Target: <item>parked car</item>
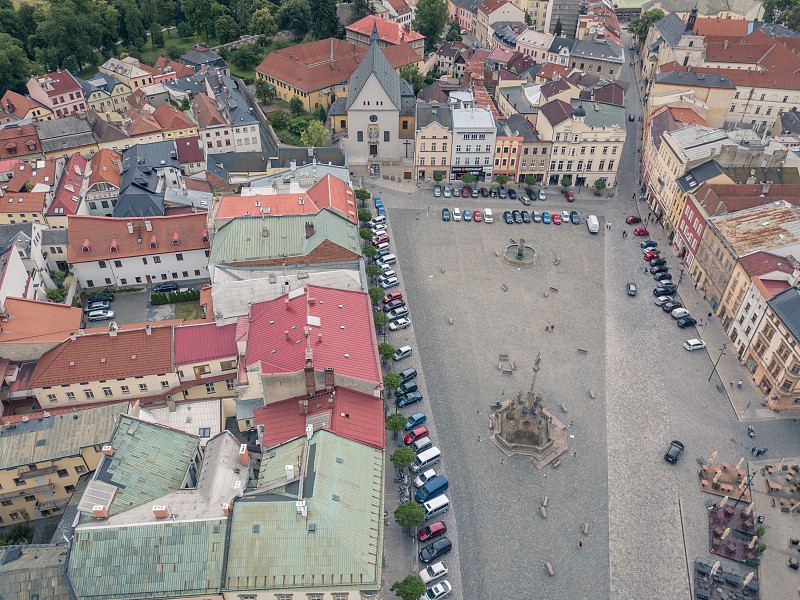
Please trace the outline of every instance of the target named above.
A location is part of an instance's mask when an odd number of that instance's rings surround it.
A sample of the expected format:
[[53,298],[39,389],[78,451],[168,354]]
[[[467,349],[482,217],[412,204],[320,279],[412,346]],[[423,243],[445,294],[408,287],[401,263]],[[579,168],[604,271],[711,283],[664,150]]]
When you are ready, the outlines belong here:
[[471,221],[471,218],[472,214],[470,210],[466,209],[463,212],[463,220],[466,222]]
[[425,595],[423,596],[421,600],[439,600],[449,595],[452,591],[452,587],[448,580],[443,580],[426,591]]
[[477,223],[482,221],[482,215],[480,211],[479,210],[475,210],[473,214],[473,221]]
[[511,189],[508,190],[508,195],[509,199],[514,200],[518,199],[517,198],[517,195],[515,190]]
[[429,430],[424,426],[420,426],[410,431],[404,438],[404,444],[409,445],[418,439],[424,437],[429,436]]
[[657,248],[657,242],[653,240],[648,240],[640,242],[640,247],[643,248],[653,248],[653,249]]
[[427,418],[424,412],[415,413],[409,417],[406,424],[405,429],[408,430],[412,429],[426,422]]
[[391,263],[383,262],[384,261],[379,261],[375,264],[381,268],[382,274],[386,274],[387,275],[390,273],[394,273],[393,268]]
[[673,300],[662,305],[662,311],[670,313],[673,311],[682,308],[682,304],[679,302]]
[[387,313],[387,318],[393,321],[406,316],[409,314],[408,307],[404,305],[392,310]]
[[681,307],[675,309],[670,312],[672,318],[677,320],[689,316],[689,311],[685,308]]
[[524,221],[522,219],[521,212],[518,210],[514,209],[513,211],[512,209],[512,216],[515,224],[520,224]]
[[97,302],[93,302],[88,304],[83,310],[84,313],[89,313],[95,311],[102,310],[106,310],[110,309],[110,301],[99,301]]
[[448,572],[448,568],[445,562],[437,562],[427,567],[419,572],[420,579],[426,584],[447,574]]
[[404,383],[398,387],[395,391],[396,395],[401,396],[407,395],[412,392],[418,391],[418,384],[413,379]]
[[412,347],[410,346],[404,346],[394,351],[396,352],[392,355],[392,359],[396,361],[402,360],[410,356],[413,352]]
[[396,407],[403,407],[421,401],[423,397],[421,393],[417,391],[418,392],[412,392],[404,396],[397,397],[396,402]]
[[653,291],[653,295],[657,297],[662,296],[673,296],[675,292],[669,292],[666,290],[668,289],[663,286],[657,286]]
[[434,197],[441,197],[442,195],[442,190],[441,186],[437,185],[433,187],[433,191]]
[[544,201],[546,200],[546,194],[544,190],[540,190],[539,193],[539,200]]
[[390,289],[399,286],[399,281],[396,277],[385,280],[380,280],[378,285],[383,289]]
[[449,209],[447,208],[443,208],[442,211],[442,220],[446,222],[449,222],[451,218]]
[[383,309],[386,312],[405,306],[405,301],[402,299],[396,299],[384,304]]
[[432,479],[437,476],[437,472],[433,469],[429,469],[415,478],[413,483],[416,488],[422,487],[426,483]]
[[566,200],[569,202],[573,202],[574,200],[574,196],[572,192],[570,191],[566,191],[564,195],[565,195]]
[[527,224],[532,222],[529,214],[527,210],[522,210],[521,213],[522,221]]
[[489,196],[489,191],[487,188],[483,187],[480,188],[480,193],[483,198],[484,196],[484,198]]
[[419,559],[424,563],[429,563],[452,551],[452,542],[446,537],[442,537],[424,547],[419,553]]
[[398,292],[393,292],[386,295],[383,300],[384,303],[388,303],[394,300],[398,299],[402,299],[403,297],[402,293]]
[[657,266],[664,265],[666,264],[666,260],[659,257],[651,260],[650,261],[650,265],[653,266]]
[[453,221],[461,221],[462,217],[462,214],[459,208],[457,208],[457,207],[453,209],[452,218]]
[[489,191],[489,193],[492,198],[497,197],[497,190],[495,187],[491,187]]
[[663,273],[668,271],[668,267],[663,265],[660,265],[652,267],[650,269],[651,274]]
[[498,191],[498,195],[500,199],[505,199],[507,198],[507,194],[506,190],[504,186],[500,186]]
[[528,198],[530,201],[534,201],[537,199],[537,195],[535,191],[534,190],[530,188],[526,188],[526,194]]
[[91,322],[109,320],[115,318],[115,312],[111,310],[106,309],[102,309],[91,312],[87,314],[87,321]]
[[664,456],[665,460],[672,463],[676,463],[684,450],[684,445],[680,441],[674,440],[670,444],[667,451]]
[[394,278],[397,278],[397,274],[394,270],[390,269],[390,270],[382,272],[382,273],[379,277],[379,281],[386,280]]
[[705,348],[705,343],[703,340],[695,338],[696,339],[690,339],[685,341],[683,345],[687,351],[692,351]]
[[645,228],[640,227],[634,229],[634,235],[639,236],[645,236],[649,235],[649,231]]
[[672,298],[668,296],[658,296],[654,301],[654,303],[658,306],[662,306],[667,303],[672,301]]
[[418,537],[421,542],[428,541],[446,533],[447,529],[445,523],[441,521],[438,521],[425,526],[418,530]]
[[540,212],[536,210],[532,210],[531,213],[532,219],[534,223],[541,223],[542,221],[542,217]]
[[575,211],[571,211],[569,217],[570,215],[570,220],[573,224],[578,225],[580,224],[580,219],[578,213]]
[[668,290],[668,294],[662,294],[665,295],[671,294],[674,295],[677,291],[677,287],[673,283],[668,281],[664,281],[658,286],[661,288]]
[[671,281],[672,279],[672,274],[667,271],[663,271],[665,272],[661,272],[654,274],[654,279],[659,282],[664,281]]
[[531,198],[532,194],[529,188],[525,193],[521,192],[518,196],[518,198],[523,205],[527,206],[531,204],[531,200],[536,198]]
[[385,243],[389,243],[390,239],[388,235],[384,234],[377,236],[373,238],[371,243],[375,246]]
[[403,384],[410,381],[415,380],[418,374],[415,368],[411,367],[406,369],[399,373],[399,376]]
[[110,292],[102,292],[89,296],[87,300],[89,303],[100,302],[110,302],[114,300],[114,294]]
[[660,258],[660,256],[658,252],[647,252],[643,255],[643,259],[648,261]]
[[461,197],[466,198],[470,197],[470,191],[469,187],[465,186],[461,188]]
[[164,283],[159,283],[153,286],[153,292],[158,293],[163,293],[167,292],[176,291],[178,287],[177,282],[162,282]]
[[639,216],[630,216],[625,219],[626,224],[635,224],[643,222]]
[[637,289],[635,284],[633,283],[627,283],[626,286],[626,291],[627,295],[632,296],[636,296],[637,294]]
[[507,224],[513,224],[513,219],[510,211],[506,211],[502,214],[504,219]]
[[677,324],[680,328],[683,328],[694,325],[698,322],[693,318],[688,316],[678,319]]
[[557,214],[553,214],[552,216],[552,220],[553,224],[559,225],[562,224],[562,219],[561,215]]
[[543,224],[550,224],[551,222],[551,218],[550,214],[546,211],[542,213],[542,220]]
[[447,198],[452,197],[452,192],[449,186],[445,185],[443,188],[443,196]]
[[390,322],[388,326],[391,331],[396,331],[407,328],[411,323],[409,319],[404,317],[402,317]]
[[470,188],[470,194],[472,198],[476,198],[479,197],[479,193],[477,188]]

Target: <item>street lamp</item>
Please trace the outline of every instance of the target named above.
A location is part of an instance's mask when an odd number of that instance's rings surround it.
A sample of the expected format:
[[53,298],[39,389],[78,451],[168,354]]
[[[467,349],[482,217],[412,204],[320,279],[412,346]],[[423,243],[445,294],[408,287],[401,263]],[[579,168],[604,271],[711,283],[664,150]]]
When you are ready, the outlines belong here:
[[712,371],[708,379],[710,383],[711,379],[716,372],[717,368],[717,366],[723,354],[725,354],[725,350],[727,345],[725,342],[720,350],[720,354],[716,362],[714,363]]

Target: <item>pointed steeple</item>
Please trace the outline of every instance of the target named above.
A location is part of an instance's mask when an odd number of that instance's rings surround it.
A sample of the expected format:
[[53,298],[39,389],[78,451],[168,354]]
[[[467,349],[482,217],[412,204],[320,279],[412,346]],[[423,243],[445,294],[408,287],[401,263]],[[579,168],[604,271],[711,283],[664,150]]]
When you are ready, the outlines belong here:
[[372,32],[370,36],[370,45],[374,42],[380,42],[380,36],[378,32],[377,27],[376,21],[374,21],[373,24],[373,28]]

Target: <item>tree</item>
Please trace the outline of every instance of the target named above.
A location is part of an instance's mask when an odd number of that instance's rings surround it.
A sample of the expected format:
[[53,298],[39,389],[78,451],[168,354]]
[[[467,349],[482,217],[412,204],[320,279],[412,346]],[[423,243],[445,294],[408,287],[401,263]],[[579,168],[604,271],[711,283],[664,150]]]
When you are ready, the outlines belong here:
[[652,25],[665,17],[664,11],[658,8],[654,8],[645,12],[638,17],[631,20],[628,28],[630,32],[638,36],[639,40],[643,42],[646,39],[649,29]]
[[606,188],[606,182],[602,179],[598,179],[594,182],[594,186],[598,192],[601,191]]
[[[404,447],[394,451],[390,457],[390,460],[394,466],[398,468],[402,474],[404,468],[409,467],[414,461],[416,457],[416,453],[409,447]],[[398,374],[390,373],[389,375],[393,375],[399,379]]]
[[353,23],[361,19],[370,14],[374,14],[374,10],[372,4],[369,0],[354,0],[354,8]]
[[335,37],[339,26],[335,0],[310,0],[311,15],[313,13],[313,20],[312,33],[317,40]]
[[370,241],[374,236],[374,234],[371,229],[367,228],[361,228],[359,232],[360,237],[366,241]]
[[0,97],[9,89],[21,93],[27,92],[26,84],[27,78],[31,71],[31,65],[26,56],[23,47],[22,42],[5,33],[0,33]]
[[247,43],[233,50],[230,54],[230,61],[233,65],[242,70],[247,70],[252,68],[260,62],[262,57],[262,51],[258,45],[254,43]]
[[254,83],[255,89],[255,96],[260,100],[262,104],[267,104],[272,97],[272,93],[266,80],[261,78],[257,78]]
[[456,21],[451,21],[446,37],[446,41],[462,41],[462,37],[459,23]]
[[435,171],[433,175],[433,178],[436,183],[440,183],[443,179],[443,174],[439,171]]
[[184,96],[181,102],[180,110],[182,111],[186,111],[190,110],[190,105],[189,101],[188,96]]
[[312,119],[308,124],[307,128],[301,133],[301,144],[308,147],[319,147],[324,145],[328,137],[328,131],[320,121],[316,119]]
[[24,524],[18,524],[13,527],[9,535],[8,542],[13,545],[22,541],[26,541],[33,537],[33,532],[28,525],[23,523]]
[[151,45],[154,52],[156,47],[156,46],[160,47],[164,45],[164,37],[162,27],[159,23],[155,22],[150,26],[150,33]]
[[184,38],[193,36],[195,32],[194,27],[187,21],[185,20],[178,23],[177,27],[177,31],[179,36]]
[[361,208],[363,209],[358,209],[357,215],[360,222],[365,223],[369,222],[372,218],[372,212],[365,208]]
[[562,32],[563,28],[560,18],[558,18],[553,32],[555,36],[560,36]]
[[535,176],[531,175],[527,175],[524,180],[525,182],[528,186],[532,186],[536,184],[537,182]]
[[[370,244],[366,246],[363,250],[363,255],[367,258],[371,260],[376,257],[378,252],[376,248]],[[375,288],[381,290],[381,299],[383,296],[383,290],[380,288]]]
[[368,289],[368,293],[371,298],[373,305],[379,305],[382,301],[385,296],[385,292],[382,288],[378,287],[372,287]]
[[424,523],[425,515],[425,509],[415,501],[411,501],[400,505],[395,509],[394,516],[397,524],[404,529],[415,528],[420,526]]
[[[113,16],[117,11],[109,11],[109,5],[102,0],[61,0],[48,4],[38,24],[35,36],[36,58],[47,70],[54,70],[58,67],[78,67],[94,60],[94,49],[103,45],[105,29],[108,25],[108,12]],[[112,40],[117,40],[117,24],[113,22],[113,29],[107,34]]]
[[526,9],[524,16],[525,21],[526,25],[530,26],[532,23],[532,18],[528,11]]
[[216,36],[221,44],[225,44],[237,40],[240,34],[239,25],[231,16],[226,14],[218,17],[215,21]]
[[277,22],[280,29],[289,29],[293,31],[297,37],[303,37],[311,30],[312,22],[311,9],[308,0],[287,0],[278,11],[276,17]]
[[442,32],[448,18],[449,12],[445,0],[417,0],[415,11],[415,18],[412,24],[413,29],[426,37],[426,49],[433,50],[440,41]]
[[572,186],[572,178],[569,176],[564,176],[561,181],[561,185],[564,189],[568,188]]
[[415,600],[425,595],[426,589],[425,583],[416,575],[411,574],[401,581],[393,583],[390,590],[395,592],[402,600]]
[[272,37],[277,33],[278,29],[277,23],[271,10],[265,7],[255,11],[250,18],[249,23],[249,30],[252,35],[263,35],[268,37]]
[[365,267],[365,272],[368,277],[374,278],[379,276],[382,271],[378,265],[372,264]]
[[204,31],[206,40],[207,45],[211,35],[215,35],[215,25],[217,18],[227,13],[227,8],[215,0],[180,0],[182,9],[186,17],[188,23],[192,26],[193,30]]
[[[373,312],[373,318],[376,329],[381,329],[385,328],[388,322],[388,319],[385,313],[377,311]],[[396,389],[396,387],[392,389]]]
[[296,117],[302,115],[306,112],[302,100],[296,95],[291,98],[290,103],[290,111],[292,115]]
[[381,343],[378,347],[379,353],[382,359],[386,361],[390,360],[396,350],[394,346],[388,343]]
[[463,174],[462,175],[461,180],[464,184],[469,185],[475,182],[476,178],[477,177],[473,174],[468,172]]
[[393,432],[393,439],[397,438],[399,432],[404,430],[407,421],[406,417],[399,413],[391,413],[386,419],[386,429]]
[[401,384],[401,379],[397,373],[390,372],[384,375],[384,386],[390,393],[395,391]]
[[[500,185],[505,185],[508,181],[508,176],[504,174],[501,173],[496,176],[496,182]],[[462,175],[462,179],[463,181],[463,177]]]
[[116,0],[116,7],[119,12],[119,38],[127,45],[133,45],[140,49],[144,45],[146,34],[142,13],[134,0]]
[[411,82],[414,89],[414,93],[418,94],[420,90],[425,87],[425,78],[420,72],[418,64],[414,63],[415,64],[407,64],[402,66],[400,70],[400,77],[405,80]]
[[354,191],[357,200],[359,200],[362,204],[371,198],[371,194],[367,189],[359,188]]

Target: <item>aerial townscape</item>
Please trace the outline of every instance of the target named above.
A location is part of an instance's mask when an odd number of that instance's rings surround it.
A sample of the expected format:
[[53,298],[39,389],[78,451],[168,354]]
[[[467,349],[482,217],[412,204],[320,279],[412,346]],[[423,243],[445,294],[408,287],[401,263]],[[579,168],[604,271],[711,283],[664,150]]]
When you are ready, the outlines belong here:
[[0,600],[562,600],[784,600],[800,594],[800,0],[285,0],[0,0]]

